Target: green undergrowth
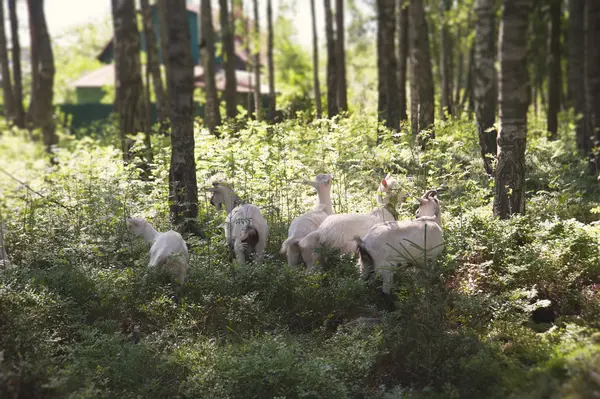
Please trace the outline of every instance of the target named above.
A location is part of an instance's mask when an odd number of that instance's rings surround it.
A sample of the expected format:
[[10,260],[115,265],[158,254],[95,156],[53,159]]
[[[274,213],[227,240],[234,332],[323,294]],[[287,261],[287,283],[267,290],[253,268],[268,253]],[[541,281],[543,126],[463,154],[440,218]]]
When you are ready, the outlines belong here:
[[[590,223],[598,220],[598,188],[594,178],[587,175],[585,162],[575,154],[572,125],[566,116],[561,121],[561,141],[551,142],[542,135],[538,120],[532,118],[527,151],[527,214],[502,221],[492,218],[493,180],[483,172],[474,123],[466,118],[439,123],[425,151],[413,146],[409,135],[378,129],[371,115],[320,121],[296,120],[270,126],[250,120],[237,132],[224,126],[218,139],[201,130],[195,133],[201,236],[185,236],[192,256],[185,286],[179,290],[163,271],[148,269],[148,246],[126,232],[124,217],[145,216],[160,232],[169,229],[167,200],[170,150],[167,137],[153,136],[152,178],[144,179],[138,164],[122,165],[113,127],[99,126],[86,138],[61,137],[57,166],[49,167],[39,143],[30,141],[28,134],[10,129],[0,135],[1,182],[0,213],[9,226],[5,241],[13,263],[0,273],[0,397],[47,398],[174,398],[345,398],[506,398],[589,397],[600,389],[600,227]],[[332,195],[336,212],[363,212],[375,207],[375,191],[381,178],[391,172],[411,197],[398,208],[401,218],[411,218],[416,208],[414,197],[433,187],[439,191],[446,247],[438,262],[421,269],[406,268],[395,272],[395,308],[380,295],[380,279],[360,280],[354,259],[331,252],[321,270],[311,274],[287,266],[279,248],[292,218],[310,209],[316,198],[311,188],[295,182],[326,171],[334,175]],[[205,189],[215,177],[229,180],[243,199],[261,206],[271,230],[265,264],[241,268],[230,262],[220,224],[225,216],[210,206]]]

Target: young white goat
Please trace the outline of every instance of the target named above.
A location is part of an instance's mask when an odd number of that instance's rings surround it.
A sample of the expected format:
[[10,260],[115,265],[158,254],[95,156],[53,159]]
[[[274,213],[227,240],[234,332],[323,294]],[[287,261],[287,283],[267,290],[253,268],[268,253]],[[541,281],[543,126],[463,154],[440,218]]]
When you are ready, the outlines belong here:
[[251,253],[257,253],[256,262],[260,265],[263,260],[268,237],[268,227],[267,223],[258,207],[252,204],[241,204],[241,200],[234,191],[223,182],[214,182],[208,191],[213,193],[210,201],[219,211],[224,206],[228,214],[223,225],[227,242],[231,252],[235,257],[239,265],[244,266]]
[[380,183],[377,194],[377,202],[379,207],[367,214],[339,214],[328,216],[321,224],[317,230],[305,236],[299,243],[303,260],[310,271],[320,259],[320,255],[314,250],[321,247],[336,248],[343,253],[355,253],[357,245],[353,237],[358,236],[363,237],[373,225],[386,221],[394,221],[396,216],[395,205],[406,196],[397,192],[398,184],[389,174]]
[[142,218],[129,218],[125,221],[130,232],[144,238],[146,242],[151,243],[150,254],[149,267],[164,265],[168,271],[176,276],[181,286],[183,286],[189,265],[189,253],[185,242],[180,234],[172,230],[163,233],[156,231],[152,225]]
[[290,225],[288,232],[288,237],[282,244],[281,253],[286,253],[289,266],[298,266],[302,261],[300,248],[298,244],[300,240],[310,233],[316,230],[326,218],[334,213],[332,206],[331,195],[331,182],[333,178],[331,174],[318,174],[314,181],[304,180],[303,183],[310,185],[316,188],[317,192],[317,201],[313,210],[295,218]]
[[439,201],[435,190],[430,190],[421,198],[417,198],[419,205],[416,219],[397,222],[380,223],[372,227],[362,239],[358,236],[354,238],[357,243],[359,255],[359,268],[364,279],[373,270],[381,273],[383,282],[382,291],[386,294],[390,294],[393,278],[393,272],[392,268],[399,264],[404,265],[411,263],[421,267],[426,261],[434,259],[442,252],[444,243]]

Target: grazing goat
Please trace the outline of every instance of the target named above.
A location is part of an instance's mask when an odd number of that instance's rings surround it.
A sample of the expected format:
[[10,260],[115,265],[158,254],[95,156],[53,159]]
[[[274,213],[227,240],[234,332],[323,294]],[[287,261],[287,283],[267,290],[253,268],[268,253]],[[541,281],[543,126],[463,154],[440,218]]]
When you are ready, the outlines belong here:
[[149,267],[164,265],[168,271],[176,276],[181,286],[183,286],[189,265],[189,253],[185,242],[180,234],[172,230],[162,233],[155,230],[152,225],[142,218],[127,218],[126,223],[129,231],[134,234],[143,237],[147,243],[151,243],[150,254]]
[[281,254],[286,253],[289,266],[295,267],[300,264],[302,260],[300,248],[298,244],[300,240],[310,233],[316,230],[326,218],[334,213],[331,200],[331,182],[333,178],[331,174],[318,174],[314,181],[304,180],[303,183],[310,185],[316,188],[317,192],[317,201],[313,210],[295,218],[290,225],[288,232],[288,238],[282,243]]
[[227,217],[223,226],[230,253],[234,255],[238,264],[243,267],[247,260],[252,253],[258,254],[256,259],[258,266],[263,262],[268,236],[268,227],[267,223],[258,207],[252,204],[242,204],[240,199],[234,191],[223,182],[214,182],[208,191],[213,193],[210,202],[215,206],[217,210],[221,210],[224,206],[227,213]]
[[412,263],[420,266],[424,265],[426,261],[434,259],[442,252],[444,243],[439,201],[435,190],[430,190],[421,198],[417,198],[419,205],[416,219],[397,222],[390,222],[380,223],[372,227],[364,237],[356,236],[355,240],[358,246],[359,258],[359,267],[362,277],[366,278],[368,274],[374,270],[381,274],[383,282],[382,291],[386,294],[390,294],[393,278],[393,272],[392,268],[398,264],[405,265]]
[[336,248],[345,253],[352,253],[356,252],[355,236],[363,237],[373,225],[386,221],[394,221],[396,217],[395,207],[398,201],[406,196],[397,192],[398,183],[388,174],[380,183],[377,194],[377,202],[379,207],[367,214],[339,214],[328,216],[321,224],[317,230],[304,237],[299,243],[303,260],[310,271],[321,258],[315,249],[323,247]]

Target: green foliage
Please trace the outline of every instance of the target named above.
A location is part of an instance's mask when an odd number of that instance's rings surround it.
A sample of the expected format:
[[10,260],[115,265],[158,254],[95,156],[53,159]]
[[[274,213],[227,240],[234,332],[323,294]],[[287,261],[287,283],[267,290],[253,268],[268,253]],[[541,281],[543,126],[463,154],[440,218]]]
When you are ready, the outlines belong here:
[[[444,398],[586,396],[596,389],[600,309],[599,226],[588,224],[598,219],[598,187],[585,173],[586,162],[574,156],[573,140],[548,142],[536,119],[531,117],[527,154],[527,215],[503,221],[491,217],[492,180],[484,173],[473,123],[465,117],[438,123],[425,151],[413,146],[411,137],[377,127],[373,114],[316,121],[287,121],[272,126],[240,119],[238,132],[224,125],[220,140],[204,131],[195,131],[195,149],[200,201],[198,221],[204,236],[185,236],[191,253],[190,272],[181,290],[162,269],[148,269],[148,245],[125,231],[124,216],[145,216],[160,232],[169,229],[167,198],[170,153],[168,137],[153,136],[154,160],[151,179],[144,179],[136,164],[122,165],[116,129],[108,124],[89,137],[78,139],[63,134],[57,156],[59,164],[49,168],[39,143],[31,143],[25,132],[5,130],[0,141],[3,168],[28,186],[6,177],[1,187],[0,215],[8,221],[7,247],[13,263],[0,272],[0,393],[3,397],[19,390],[22,397],[303,397]],[[321,270],[310,274],[288,267],[279,249],[291,219],[313,207],[314,191],[295,182],[322,172],[334,174],[333,197],[335,212],[363,212],[375,207],[374,194],[381,177],[390,171],[401,181],[402,189],[414,197],[431,188],[439,188],[446,246],[438,262],[420,269],[405,268],[395,271],[394,308],[380,295],[380,278],[361,280],[352,258],[329,252]],[[231,262],[220,225],[224,217],[210,205],[204,189],[217,175],[231,182],[241,197],[262,207],[271,231],[266,262],[241,269]],[[412,201],[399,205],[401,219],[415,215]],[[572,121],[565,114],[563,137],[572,135]]]

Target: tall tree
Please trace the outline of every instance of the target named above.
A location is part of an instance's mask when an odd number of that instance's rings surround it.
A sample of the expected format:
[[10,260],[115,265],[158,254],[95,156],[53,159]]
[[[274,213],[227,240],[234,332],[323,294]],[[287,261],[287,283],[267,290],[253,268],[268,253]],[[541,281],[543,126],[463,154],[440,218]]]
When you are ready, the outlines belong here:
[[337,100],[337,84],[338,86],[337,78],[336,47],[333,23],[333,18],[331,8],[331,0],[324,0],[326,36],[327,50],[327,97],[328,117],[330,118],[338,114],[339,110]]
[[575,127],[577,147],[582,154],[587,154],[591,149],[590,142],[586,133],[586,118],[585,81],[585,70],[584,66],[585,54],[585,37],[584,33],[585,11],[585,0],[569,0],[568,44],[567,70],[568,86],[568,97],[570,104],[573,108],[576,115]]
[[478,136],[485,169],[488,174],[493,174],[492,164],[497,152],[497,132],[494,128],[497,102],[497,83],[495,65],[496,56],[495,47],[496,36],[495,31],[495,13],[494,0],[476,0],[475,11],[477,16],[476,21],[474,64],[474,86],[475,108]]
[[337,95],[338,111],[348,111],[347,96],[346,67],[345,62],[345,44],[344,9],[344,0],[336,0],[336,6],[335,10],[336,16],[336,36],[335,47],[337,70]]
[[321,94],[320,90],[319,73],[319,67],[318,44],[318,39],[316,23],[315,0],[310,0],[311,6],[312,25],[313,45],[313,84],[315,93],[316,115],[317,118],[321,118],[322,114]]
[[[168,99],[164,87],[160,69],[160,61],[157,46],[157,39],[155,35],[152,10],[148,0],[141,0],[141,7],[143,18],[143,28],[146,45],[146,52],[147,56],[146,65],[147,71],[151,78],[157,104],[157,112],[158,120],[160,124],[162,134],[166,133],[168,114],[169,116]],[[150,86],[150,80],[147,79],[148,91]],[[149,106],[150,99],[147,99]]]
[[[587,107],[589,118],[588,125],[590,129],[590,134],[593,138],[594,142],[594,147],[600,147],[600,41],[600,2],[592,0],[586,0],[585,20],[585,52],[586,60],[585,65],[586,71],[585,75],[586,99]],[[596,154],[595,159],[595,172],[600,171],[600,154]]]
[[9,15],[11,31],[12,51],[12,64],[13,68],[12,73],[13,80],[15,115],[15,125],[23,129],[25,126],[25,115],[23,99],[22,76],[19,31],[19,27],[17,13],[16,0],[8,0]]
[[170,219],[173,224],[191,223],[198,215],[198,196],[194,152],[193,117],[193,94],[194,84],[193,61],[190,47],[191,41],[188,25],[186,4],[185,0],[158,0],[162,2],[169,1],[169,6],[165,8],[165,17],[167,28],[167,44],[168,51],[166,61],[167,69],[168,94],[170,99],[171,117],[171,144],[172,148],[169,178],[169,189]]
[[36,101],[35,110],[35,121],[37,126],[41,127],[43,140],[47,152],[52,153],[52,146],[58,143],[58,137],[56,133],[55,124],[53,116],[54,111],[53,104],[53,91],[55,70],[53,54],[50,37],[46,23],[43,0],[29,0],[35,32],[35,38],[38,48],[38,78],[34,89]]
[[399,130],[399,114],[396,55],[394,45],[396,20],[395,19],[395,0],[377,0],[378,29],[377,38],[378,89],[379,90],[378,101],[378,119],[385,122],[386,126],[395,130]]
[[140,36],[137,25],[134,0],[111,0],[114,31],[114,46],[116,93],[115,104],[118,115],[123,160],[128,161],[131,157],[130,150],[132,142],[126,135],[142,132],[149,134],[149,123],[144,93],[144,89],[141,72],[140,51]]
[[[4,107],[5,116],[9,120],[14,121],[15,117],[15,105],[14,96],[9,64],[5,28],[4,23],[0,27],[0,68],[2,76],[2,84]],[[4,2],[0,0],[0,21],[4,22],[4,6]]]
[[267,14],[268,36],[267,59],[268,57],[269,91],[269,105],[267,117],[267,121],[273,122],[275,117],[276,103],[274,72],[273,57],[273,36],[272,15],[272,11],[271,0],[267,0]]
[[38,86],[39,74],[39,44],[37,40],[38,35],[35,23],[35,6],[32,1],[27,0],[30,43],[31,82],[32,89],[30,95],[30,100],[26,115],[26,124],[29,130],[38,126],[36,120],[36,87]]
[[452,48],[451,33],[449,27],[449,14],[452,4],[452,0],[440,0],[442,23],[440,31],[440,42],[441,50],[440,55],[441,99],[440,105],[441,109],[440,113],[442,120],[445,120],[446,111],[449,115],[453,115],[452,92]]
[[525,213],[525,205],[524,185],[525,179],[525,154],[527,131],[528,75],[527,66],[527,38],[528,24],[531,6],[531,0],[502,0],[502,16],[500,28],[499,45],[500,70],[499,75],[499,100],[500,130],[498,136],[498,161],[495,173],[495,192],[493,210],[495,216],[505,219],[515,213]]
[[[425,16],[423,0],[409,0],[409,29],[411,80],[411,115],[412,133],[415,136],[422,131],[431,127],[434,121],[434,93],[432,67],[430,53],[429,38],[427,22]],[[431,133],[432,137],[435,135]]]
[[218,136],[217,127],[221,125],[221,117],[219,108],[219,104],[216,87],[215,75],[216,71],[215,64],[215,56],[214,33],[212,21],[212,9],[210,0],[201,0],[201,39],[199,47],[200,51],[200,56],[204,69],[205,92],[206,96],[205,113],[206,124],[210,132]]
[[561,48],[560,44],[561,36],[561,6],[562,0],[551,0],[550,7],[550,47],[548,67],[549,71],[548,78],[548,102],[547,125],[547,129],[550,133],[550,139],[557,139],[558,121],[558,114],[560,107],[560,100],[562,88],[561,55]]
[[406,90],[407,70],[408,48],[408,25],[409,21],[408,16],[408,0],[398,0],[398,79],[398,103],[399,117],[401,121],[407,120],[407,99]]
[[254,57],[254,71],[255,75],[254,84],[254,95],[255,113],[257,121],[262,119],[262,106],[260,74],[261,69],[260,54],[260,47],[261,40],[259,18],[258,0],[254,0],[254,34],[255,40]]
[[237,85],[237,80],[235,72],[235,63],[236,59],[234,43],[234,39],[233,6],[231,14],[229,14],[228,5],[228,0],[220,0],[220,18],[222,37],[224,62],[225,66],[225,89],[224,94],[226,106],[226,116],[229,118],[235,118],[237,111],[236,89]]

